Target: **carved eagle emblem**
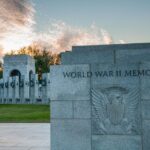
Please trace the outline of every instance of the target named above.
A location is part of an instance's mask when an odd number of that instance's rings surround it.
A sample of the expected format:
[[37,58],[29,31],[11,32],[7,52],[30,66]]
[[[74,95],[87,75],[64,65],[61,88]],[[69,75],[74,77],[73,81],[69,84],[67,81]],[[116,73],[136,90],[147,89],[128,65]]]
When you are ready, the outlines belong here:
[[136,117],[136,109],[138,108],[139,98],[139,93],[138,89],[127,89],[122,87],[116,86],[112,86],[114,87],[110,87],[103,89],[92,89],[92,101],[93,119],[94,125],[96,125],[98,129],[98,133],[105,134],[123,134],[127,133],[130,134],[136,131],[137,121],[138,117]]

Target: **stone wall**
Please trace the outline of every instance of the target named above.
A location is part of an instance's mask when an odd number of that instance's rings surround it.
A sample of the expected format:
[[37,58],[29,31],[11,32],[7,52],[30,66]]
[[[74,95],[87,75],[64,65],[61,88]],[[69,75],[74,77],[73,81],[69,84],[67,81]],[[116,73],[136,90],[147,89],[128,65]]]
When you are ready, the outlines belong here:
[[73,47],[73,52],[69,52],[62,54],[62,65],[58,66],[53,66],[51,69],[51,83],[50,87],[51,95],[51,150],[119,150],[150,150],[150,144],[150,87],[150,44],[124,44],[122,45],[94,46]]

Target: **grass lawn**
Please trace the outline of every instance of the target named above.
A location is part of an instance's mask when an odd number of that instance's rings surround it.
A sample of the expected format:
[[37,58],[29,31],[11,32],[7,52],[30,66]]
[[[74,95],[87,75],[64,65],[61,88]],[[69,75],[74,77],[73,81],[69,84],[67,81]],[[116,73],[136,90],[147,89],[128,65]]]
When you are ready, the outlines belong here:
[[14,105],[16,104],[12,105],[6,104],[8,105],[0,104],[0,123],[49,123],[50,121],[50,114],[49,105]]

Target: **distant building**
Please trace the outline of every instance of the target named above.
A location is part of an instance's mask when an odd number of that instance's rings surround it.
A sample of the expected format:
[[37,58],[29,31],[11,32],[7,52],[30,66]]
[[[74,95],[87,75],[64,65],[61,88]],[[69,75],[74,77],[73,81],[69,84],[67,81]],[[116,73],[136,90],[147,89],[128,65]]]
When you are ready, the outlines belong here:
[[10,104],[23,103],[21,104],[27,103],[31,104],[32,103],[42,103],[44,104],[49,103],[50,98],[49,96],[49,92],[48,90],[50,82],[50,75],[51,74],[47,73],[42,74],[42,83],[40,84],[38,80],[38,76],[35,72],[35,61],[31,56],[27,55],[13,55],[11,56],[6,56],[4,57],[3,74],[3,79],[0,79],[0,103]]
[[14,55],[10,56],[5,56],[4,59],[4,63],[3,68],[4,68],[3,72],[3,76],[6,81],[9,78],[7,77],[19,76],[20,79],[23,78],[27,80],[31,79],[31,75],[34,74],[35,74],[35,61],[31,56],[27,55]]

